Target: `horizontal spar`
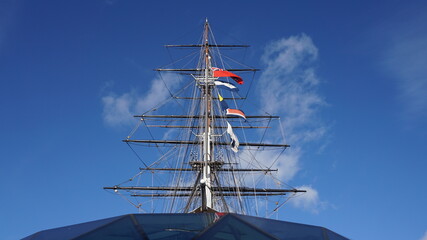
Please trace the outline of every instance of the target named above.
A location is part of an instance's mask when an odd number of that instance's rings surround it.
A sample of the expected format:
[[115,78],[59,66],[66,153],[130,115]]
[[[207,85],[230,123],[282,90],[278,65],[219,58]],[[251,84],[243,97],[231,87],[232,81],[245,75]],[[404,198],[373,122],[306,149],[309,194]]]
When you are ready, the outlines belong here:
[[[169,125],[147,125],[147,127],[152,127],[169,128],[201,128],[203,127],[197,126],[187,126]],[[272,127],[256,126],[233,126],[233,129],[247,129],[264,128],[270,128]],[[215,126],[211,128],[222,128],[226,129],[228,127],[224,126]]]
[[[134,117],[143,118],[179,118],[183,119],[194,118],[203,118],[206,116],[200,115],[134,115]],[[281,117],[277,116],[246,116],[245,115],[246,119],[251,118],[261,118],[274,119],[278,119]],[[215,116],[210,116],[210,118],[240,118],[242,117],[235,116],[231,116],[213,115]]]
[[[126,139],[121,141],[124,141],[122,142],[144,143],[165,144],[182,144],[195,145],[202,144],[202,142],[194,141],[188,141],[168,140],[134,140]],[[260,143],[250,143],[240,142],[239,146],[247,146],[268,147],[290,147],[290,145],[284,144],[270,144],[264,143],[266,144]],[[222,142],[213,142],[214,145],[230,145],[230,143]]]
[[[300,192],[306,192],[306,190],[290,189],[275,189],[261,188],[239,187],[211,187],[210,189],[215,192],[243,192],[266,193],[286,193],[291,192],[295,193]],[[139,190],[144,191],[142,190],[155,191],[192,191],[195,189],[192,187],[120,187],[117,186],[113,187],[104,187],[104,189],[111,190]]]
[[243,48],[250,47],[250,45],[241,45],[219,44],[185,44],[183,45],[165,45],[165,47],[174,47],[178,48],[183,47],[181,48],[202,47],[216,47],[221,48],[219,47],[230,48]]
[[[198,100],[203,99],[205,98],[199,97],[173,97],[174,99],[178,99],[193,100]],[[248,99],[244,97],[234,98],[229,98],[225,97],[221,99],[228,100],[243,100]],[[213,97],[212,99],[217,100],[220,98]]]
[[[215,196],[225,196],[223,197],[232,196],[282,196],[287,194],[285,193],[263,193],[259,194],[253,193],[214,193]],[[190,193],[186,193],[182,194],[133,194],[129,196],[136,197],[188,197],[192,196]],[[194,196],[200,196],[200,194],[195,194]]]
[[[216,171],[235,172],[239,171],[254,172],[267,172],[278,171],[278,169],[245,169],[223,168],[214,169]],[[151,170],[156,171],[195,171],[195,169],[193,168],[140,168],[140,170],[144,170],[151,171]]]
[[[205,69],[164,69],[160,68],[158,69],[154,69],[154,71],[162,71],[179,72],[196,72],[205,71]],[[255,71],[260,71],[260,69],[255,69],[249,68],[247,69],[224,69],[224,71],[238,72],[242,72],[246,71],[246,72],[250,71],[254,72]]]

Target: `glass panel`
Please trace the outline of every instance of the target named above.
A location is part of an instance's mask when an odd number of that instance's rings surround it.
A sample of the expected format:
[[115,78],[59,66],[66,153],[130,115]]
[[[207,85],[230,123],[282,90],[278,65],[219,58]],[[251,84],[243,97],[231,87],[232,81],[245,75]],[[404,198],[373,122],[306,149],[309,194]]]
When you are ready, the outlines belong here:
[[89,222],[63,227],[42,231],[34,234],[22,239],[23,240],[46,240],[67,239],[71,239],[93,230],[99,227],[107,224],[124,216],[116,217],[110,218]]
[[138,232],[134,224],[130,215],[127,215],[121,219],[88,233],[76,238],[78,240],[100,240],[98,239],[107,240],[140,240],[144,239],[143,234]]
[[145,214],[135,215],[136,219],[149,239],[190,239],[202,231],[212,222],[214,218],[214,214],[206,213],[201,213],[199,214]]
[[317,226],[308,225],[289,222],[256,217],[241,215],[236,216],[241,219],[258,227],[264,231],[274,236],[279,239],[296,239],[305,240],[320,239],[324,239],[322,228]]
[[326,229],[323,231],[325,231],[329,239],[330,240],[348,240],[348,238],[342,236],[334,232],[329,230],[330,229]]
[[267,240],[272,239],[276,239],[272,237],[253,226],[241,220],[230,214],[228,214],[220,219],[220,220],[210,227],[203,233],[196,237],[196,239],[208,239],[235,240],[239,239],[240,240],[246,240],[257,239],[261,240],[265,239]]

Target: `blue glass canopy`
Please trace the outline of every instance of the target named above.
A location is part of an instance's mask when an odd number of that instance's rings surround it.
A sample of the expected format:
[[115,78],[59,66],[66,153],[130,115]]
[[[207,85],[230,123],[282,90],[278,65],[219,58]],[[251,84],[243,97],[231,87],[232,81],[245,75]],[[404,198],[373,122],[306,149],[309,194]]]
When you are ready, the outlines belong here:
[[188,214],[131,214],[84,223],[42,231],[29,236],[22,240],[55,240],[64,239],[87,240],[134,240],[157,239],[219,239],[223,240],[270,239],[297,240],[315,240],[319,239],[332,240],[343,240],[347,238],[322,227],[275,220],[243,215],[235,214],[203,213],[192,213]]

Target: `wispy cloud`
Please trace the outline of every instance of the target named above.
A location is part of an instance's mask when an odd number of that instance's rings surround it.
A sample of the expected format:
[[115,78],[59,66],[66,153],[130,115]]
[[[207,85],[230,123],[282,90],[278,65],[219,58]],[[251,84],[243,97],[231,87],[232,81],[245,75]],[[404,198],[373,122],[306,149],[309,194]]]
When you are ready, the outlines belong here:
[[318,93],[317,88],[319,84],[319,80],[315,72],[314,62],[317,60],[318,50],[308,35],[303,34],[298,36],[293,36],[276,41],[268,45],[262,58],[267,67],[261,76],[260,81],[261,89],[260,87],[261,100],[264,110],[271,113],[284,115],[287,136],[291,142],[306,142],[321,137],[324,133],[325,127],[316,124],[314,117],[319,108],[326,103]]
[[[300,150],[301,149],[297,148],[292,151],[288,151],[283,154],[282,153],[279,157],[279,153],[272,151],[262,151],[256,153],[256,159],[262,162],[265,166],[270,167],[274,164],[276,165],[272,168],[275,168],[281,169],[278,173],[277,177],[283,181],[288,181],[292,179],[297,173],[300,169],[298,163],[300,156]],[[240,159],[251,158],[247,156],[244,156]],[[252,165],[247,167],[253,167]]]
[[396,79],[400,93],[400,98],[403,102],[405,107],[405,112],[407,116],[416,117],[423,117],[427,116],[427,37],[427,33],[424,35],[405,38],[393,44],[388,51],[386,59],[387,70],[391,72]]
[[384,45],[386,46],[383,57],[384,61],[385,70],[396,82],[399,93],[398,97],[402,104],[402,116],[407,120],[411,120],[425,119],[427,115],[427,31],[421,22],[427,21],[426,15],[422,11],[419,15],[415,14],[409,19],[405,19],[405,24],[397,25],[390,27],[387,40]]
[[[282,120],[286,130],[285,134],[289,142],[297,146],[287,150],[286,154],[278,161],[279,177],[288,181],[294,177],[301,168],[299,162],[303,154],[303,144],[319,139],[325,135],[327,128],[316,119],[316,115],[321,107],[326,104],[318,92],[319,78],[317,77],[314,64],[318,57],[318,50],[309,36],[303,34],[278,40],[271,43],[266,47],[262,60],[266,67],[260,78],[260,99],[265,111],[271,114],[279,114],[284,117]],[[292,204],[296,207],[309,208],[319,206],[319,201],[318,193],[312,186],[304,186],[309,192],[302,195]],[[263,159],[268,162],[270,158],[265,158],[259,155],[259,159]]]
[[138,97],[136,95],[134,91],[123,94],[117,97],[116,94],[112,93],[110,95],[102,97],[103,106],[104,104],[103,113],[104,121],[110,125],[120,125],[129,123],[131,119],[133,109]]
[[307,211],[317,214],[321,210],[325,208],[326,204],[326,203],[320,201],[319,195],[318,191],[310,186],[304,185],[297,188],[299,189],[308,191],[305,193],[297,196],[290,201],[290,204],[294,206],[294,207],[301,208]]
[[419,239],[421,240],[427,240],[427,231],[426,231],[423,236],[423,237]]
[[111,92],[102,98],[103,108],[103,116],[105,123],[111,126],[126,125],[132,122],[132,116],[136,114],[140,114],[150,109],[168,98],[170,94],[164,83],[165,82],[169,83],[168,87],[173,91],[180,84],[180,80],[175,77],[171,74],[166,74],[161,77],[159,77],[152,80],[148,91],[144,93],[140,94],[138,90],[132,90],[126,93],[119,95],[115,93]]

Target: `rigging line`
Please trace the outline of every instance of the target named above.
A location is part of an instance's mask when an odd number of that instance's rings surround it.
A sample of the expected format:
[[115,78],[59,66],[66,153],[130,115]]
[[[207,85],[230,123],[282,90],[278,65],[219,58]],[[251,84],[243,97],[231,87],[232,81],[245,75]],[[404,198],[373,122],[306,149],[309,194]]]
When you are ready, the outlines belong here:
[[[173,179],[176,184],[176,188],[177,186],[178,188],[181,183],[181,179],[183,172],[184,171],[178,171],[178,174],[174,173]],[[189,155],[188,154],[190,148],[188,146],[186,149],[185,147],[185,152],[181,155],[183,155],[184,157]],[[172,202],[170,206],[170,210],[171,212],[174,206],[176,197],[173,197]],[[181,161],[181,168],[183,168],[184,162],[185,161]],[[177,161],[175,166],[177,166],[179,165],[179,161]],[[181,153],[182,149],[181,147],[179,152]],[[176,195],[177,190],[175,190],[174,192]]]
[[127,144],[137,157],[146,168],[148,168],[148,166],[137,153],[131,146],[128,142]]
[[189,65],[190,65],[190,64],[195,62],[197,57],[197,54],[195,53],[199,53],[198,51],[194,51],[195,54],[194,55],[189,61],[186,61],[188,62],[181,67],[183,69],[187,68],[185,67]]
[[245,67],[250,69],[254,69],[254,67],[244,64],[232,58],[231,57],[224,54],[222,54],[222,56],[232,61],[237,64]]
[[[184,109],[184,108],[180,102],[175,97],[172,93],[170,89],[168,87],[165,81],[164,80],[163,75],[159,72],[160,77],[165,87],[168,91],[170,95],[170,98],[174,99],[174,100],[178,105],[179,106],[183,109]],[[178,77],[179,79],[180,82],[182,80],[180,76]]]
[[[215,180],[219,189],[219,192],[222,193],[222,191],[221,185],[219,181],[218,177],[216,173],[212,173],[213,177],[214,175],[214,180]],[[221,194],[221,196],[220,197],[224,205],[226,213],[227,212],[229,212],[229,209],[227,204],[225,200],[225,198],[223,194]]]
[[273,210],[267,217],[268,218],[276,212],[286,203],[292,198],[290,197],[288,197],[288,198]]
[[[155,106],[142,114],[143,115],[156,110],[168,102],[174,99],[174,97],[170,97],[166,99],[159,103]],[[189,81],[189,83],[179,90],[177,91],[176,95],[178,95],[182,93],[185,89],[192,85],[193,81]]]
[[128,134],[127,139],[130,139],[139,127],[141,124],[143,120],[141,117],[140,121],[137,122],[137,123],[131,132]]
[[[179,183],[185,180],[182,179],[186,176],[181,175],[184,173],[181,171],[178,173],[174,173],[173,180],[174,178],[173,182],[176,182],[178,187]],[[180,148],[180,150],[178,156],[182,156],[182,159],[187,158],[185,157],[189,155],[189,152],[191,156],[192,149],[191,151],[190,148]],[[182,138],[185,139],[190,140],[192,137],[191,133],[184,132]],[[190,114],[197,106],[198,105],[196,101],[192,101],[192,103],[190,109]],[[189,119],[186,121],[188,126],[189,125],[193,125],[195,121],[195,119]],[[175,168],[176,167],[177,167],[180,163],[182,168],[183,167],[185,163],[184,161],[178,161],[177,160]],[[171,212],[175,204],[176,198],[174,198],[170,205]],[[195,87],[193,90],[193,96],[197,94],[197,90]],[[183,204],[185,200],[180,200],[178,201],[182,201]],[[184,150],[186,152],[181,152]],[[190,201],[189,205],[190,203],[191,205],[191,199]],[[174,179],[179,178],[176,180]],[[181,159],[181,157],[178,158]],[[197,180],[196,183],[197,185]],[[177,206],[178,208],[178,203]]]
[[170,58],[172,62],[168,64],[158,67],[158,69],[166,68],[167,67],[171,65],[175,67],[173,68],[177,68],[174,66],[176,66],[175,64],[179,62],[184,60],[185,59],[192,57],[197,56],[198,51],[195,51],[191,52],[183,57],[180,58],[176,60],[174,60],[171,53],[170,52],[169,48],[167,48],[167,51]]
[[[260,141],[261,144],[264,139],[267,131],[267,128],[266,129],[265,128],[264,132]],[[268,128],[269,127],[271,122],[271,118],[270,118],[267,124],[267,126]],[[259,150],[259,147],[258,148]]]
[[249,94],[249,93],[251,90],[253,86],[253,84],[255,80],[255,76],[256,72],[255,71],[252,75],[252,78],[250,82],[249,87],[246,93],[246,97],[245,95],[243,102],[242,100],[241,106],[243,106],[245,103]]
[[271,173],[271,178],[276,181],[277,181],[276,185],[278,183],[279,186],[284,185],[292,189],[296,189],[296,188],[282,181],[278,178],[272,174]]
[[279,117],[278,122],[279,120],[279,126],[283,141],[284,144],[286,141],[286,139],[284,133],[284,129],[282,125],[281,119]]
[[[138,203],[138,207],[139,206],[141,207],[137,209],[139,209],[143,210],[142,209],[141,205],[142,207],[142,204],[138,198],[135,198],[136,203]],[[141,179],[141,176],[142,174],[138,176],[137,184],[138,182],[138,185]]]
[[256,189],[256,185],[254,177],[254,175],[250,175],[252,176],[253,187],[255,195],[255,207],[256,205],[255,212],[258,217],[258,210],[259,212],[258,207],[258,201],[257,194],[255,190]]
[[[146,172],[150,170],[140,170],[138,173],[129,179],[123,182],[118,184],[117,186],[119,186],[125,183],[133,181],[136,177],[140,177]],[[155,162],[154,162],[147,167],[149,168],[153,167],[152,166],[160,164],[160,161],[163,161],[164,159],[163,157],[161,158]],[[140,158],[139,154],[129,145],[129,146],[137,156],[139,158]],[[168,152],[172,151],[175,147],[171,149]],[[162,179],[157,179],[160,180]]]
[[[240,207],[243,213],[246,214],[242,200],[241,191],[240,193],[240,188],[236,188],[237,197],[239,201],[240,205]],[[236,187],[238,187],[241,185],[237,183],[237,178],[236,180],[235,172],[232,172],[233,180]]]
[[194,197],[197,190],[197,186],[201,177],[201,171],[199,171],[195,182],[193,186],[193,189],[188,200],[187,199],[187,203],[184,209],[184,212],[187,213],[191,204],[192,200]]
[[139,172],[135,175],[129,179],[118,184],[115,186],[119,186],[132,181],[137,177],[142,174],[144,173],[141,171]]
[[185,32],[179,35],[170,42],[178,42],[182,40],[187,40],[186,37],[190,35],[194,36],[197,32],[197,35],[201,34],[199,33],[200,27],[202,27],[204,24],[205,20],[203,18],[203,22],[202,20],[200,21],[201,23],[196,26],[194,26],[190,28]]
[[[167,85],[163,78],[162,74],[159,73],[159,75],[164,85],[164,86],[167,90],[171,98],[172,97],[173,99],[174,96],[171,91],[169,87]],[[181,80],[180,78],[179,80]]]
[[283,150],[282,148],[282,150],[278,155],[275,160],[274,160],[270,166],[270,168],[274,166],[272,165],[275,165],[278,160],[283,153],[286,149],[285,147]]
[[250,166],[254,166],[260,168],[266,168],[270,169],[266,166],[268,165],[265,165],[256,159],[255,155],[253,154],[251,150],[249,150],[247,151],[250,156],[250,161],[245,160],[247,159],[241,158],[239,156],[239,159],[245,162]]
[[[154,137],[149,127],[148,127],[146,122],[144,118],[143,121],[143,122],[152,139],[150,140],[154,140]],[[156,142],[155,145],[155,146],[160,153],[163,154],[164,154],[162,150]]]
[[137,205],[135,204],[131,201],[125,196],[119,192],[116,192],[116,194],[117,194],[121,197],[127,201],[132,205],[138,209],[140,209],[141,205],[139,204]]
[[[220,61],[221,67],[224,68],[225,68],[225,65],[223,60],[221,51],[218,49],[220,48],[216,49],[213,52],[213,54],[217,54]],[[216,40],[211,28],[209,28],[210,34],[212,37],[212,41],[213,39],[214,44],[217,44]]]
[[[233,39],[233,41],[235,41],[242,45],[246,45],[246,44],[237,38],[230,34],[218,28],[219,29],[215,29],[216,32],[220,32],[225,35]],[[211,27],[210,26],[210,31],[212,31]]]
[[[177,147],[178,146],[174,146],[174,147],[170,149],[157,160],[151,164],[150,163],[149,168],[152,168],[153,166],[157,166],[161,164],[162,162],[167,161],[170,156],[167,155],[170,154],[174,154],[172,153]],[[146,169],[145,171],[147,171]]]
[[[166,153],[158,160],[149,165],[148,169],[149,168],[153,167],[155,164],[156,166],[158,165],[163,161],[165,161],[167,156],[166,155],[170,153],[172,153],[173,150],[176,149],[176,145],[175,147],[171,149]],[[134,178],[139,176],[138,180],[142,175],[142,174],[151,170],[141,170],[139,173],[129,180],[126,182],[132,181]],[[156,179],[160,182],[162,179],[155,175]],[[138,182],[139,185],[139,180]]]

